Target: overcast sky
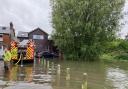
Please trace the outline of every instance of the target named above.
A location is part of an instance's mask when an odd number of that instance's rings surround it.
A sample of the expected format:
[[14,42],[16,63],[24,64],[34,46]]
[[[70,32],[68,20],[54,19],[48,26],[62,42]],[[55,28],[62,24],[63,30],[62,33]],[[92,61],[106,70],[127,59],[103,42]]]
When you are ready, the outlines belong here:
[[128,0],[126,0],[126,3],[125,4],[122,12],[124,15],[123,19],[121,21],[124,25],[121,26],[121,32],[120,33],[122,38],[124,38],[125,35],[128,34]]
[[[48,0],[0,0],[0,25],[3,26],[8,26],[10,21],[12,21],[14,24],[16,31],[16,32],[21,31],[30,31],[38,27],[42,28],[45,31],[50,34],[51,34],[52,30],[52,27],[50,21],[51,23],[51,12],[50,1]],[[126,24],[122,26],[122,28],[121,35],[125,35],[128,31],[127,28],[128,30],[128,15],[125,15],[123,22],[127,23]],[[123,12],[128,13],[128,0],[127,0],[127,4],[126,2]]]
[[51,11],[50,4],[49,0],[0,0],[0,25],[8,26],[10,21],[12,21],[16,29],[16,32],[21,31],[30,31],[38,27],[42,28],[45,31],[50,34],[52,30],[51,23],[50,24],[51,20]]

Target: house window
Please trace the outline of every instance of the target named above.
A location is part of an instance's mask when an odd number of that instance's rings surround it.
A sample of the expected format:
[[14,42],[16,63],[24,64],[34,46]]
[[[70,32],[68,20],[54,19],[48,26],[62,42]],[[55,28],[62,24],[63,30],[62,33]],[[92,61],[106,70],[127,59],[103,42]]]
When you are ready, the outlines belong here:
[[3,41],[3,36],[4,35],[0,34],[0,42]]
[[4,35],[0,34],[0,38],[4,37],[2,36]]
[[2,27],[2,30],[6,30],[6,27]]
[[42,39],[40,40],[44,39],[44,36],[43,35],[33,35],[33,39]]

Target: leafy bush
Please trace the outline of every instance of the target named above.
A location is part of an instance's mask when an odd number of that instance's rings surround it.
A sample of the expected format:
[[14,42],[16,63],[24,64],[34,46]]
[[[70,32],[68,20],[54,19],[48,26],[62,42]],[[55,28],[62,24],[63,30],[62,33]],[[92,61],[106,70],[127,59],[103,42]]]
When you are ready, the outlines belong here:
[[115,59],[120,60],[128,60],[128,54],[123,54],[116,56]]
[[121,42],[118,47],[119,47],[119,49],[126,51],[128,50],[128,41],[125,41],[125,40]]

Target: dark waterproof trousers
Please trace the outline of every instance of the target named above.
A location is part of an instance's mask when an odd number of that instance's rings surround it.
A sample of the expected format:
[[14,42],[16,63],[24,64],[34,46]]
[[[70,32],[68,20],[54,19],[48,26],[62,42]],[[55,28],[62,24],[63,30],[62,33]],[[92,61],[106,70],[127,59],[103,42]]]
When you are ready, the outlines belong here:
[[4,61],[4,68],[5,70],[9,70],[10,68],[10,61]]

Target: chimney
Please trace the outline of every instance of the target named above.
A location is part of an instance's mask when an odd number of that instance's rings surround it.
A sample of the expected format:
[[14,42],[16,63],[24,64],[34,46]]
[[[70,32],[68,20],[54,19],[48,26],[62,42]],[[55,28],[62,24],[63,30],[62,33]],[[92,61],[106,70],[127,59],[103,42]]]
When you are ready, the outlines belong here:
[[13,29],[13,24],[14,23],[10,22],[10,29]]
[[15,37],[15,30],[12,22],[10,22],[10,30],[12,30]]

